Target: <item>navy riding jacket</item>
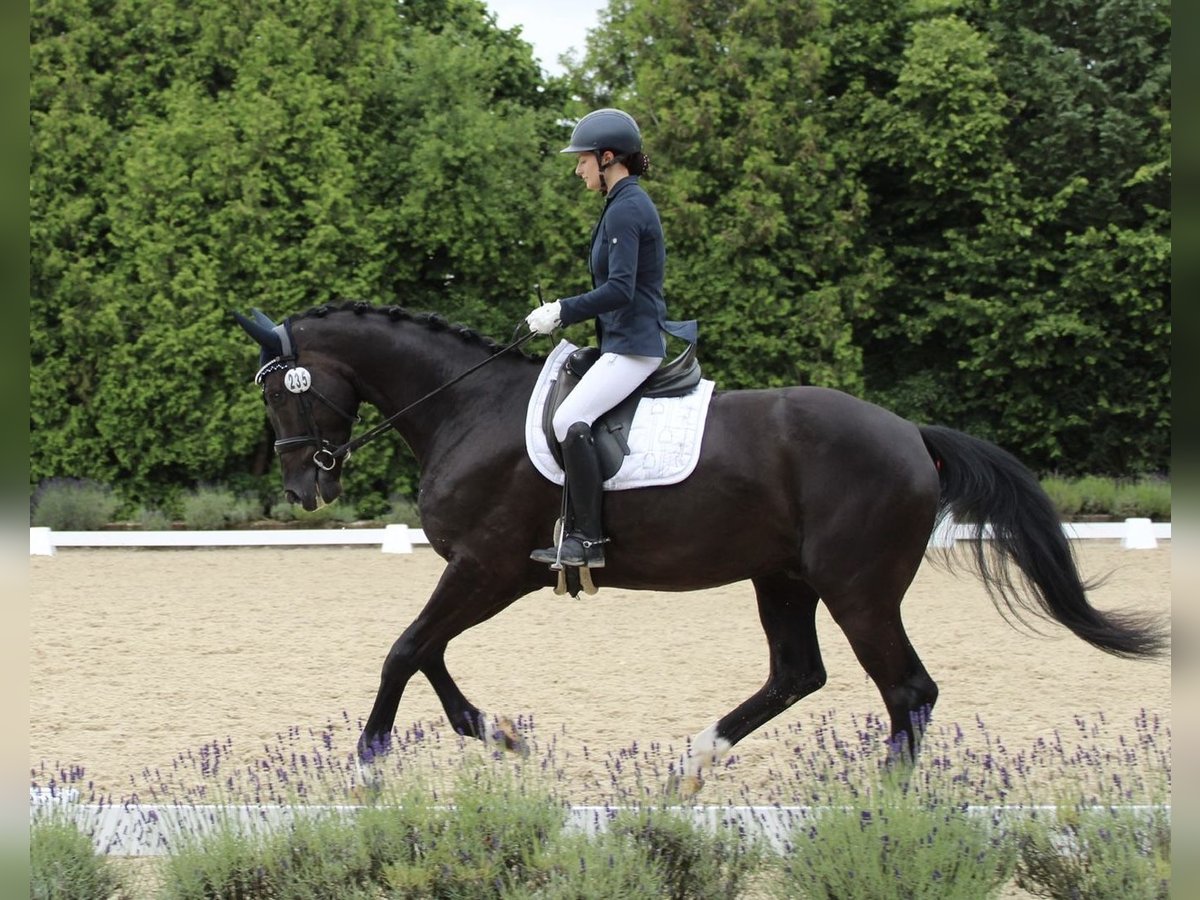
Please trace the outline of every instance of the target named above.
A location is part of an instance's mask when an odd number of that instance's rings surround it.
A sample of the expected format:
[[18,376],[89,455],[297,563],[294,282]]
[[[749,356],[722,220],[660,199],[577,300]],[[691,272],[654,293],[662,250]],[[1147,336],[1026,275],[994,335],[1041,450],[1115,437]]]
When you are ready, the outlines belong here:
[[664,331],[692,343],[696,340],[696,322],[668,322],[663,294],[665,263],[665,242],[658,212],[636,176],[626,176],[609,191],[603,212],[593,231],[589,266],[594,290],[559,300],[562,325],[569,325],[595,317],[598,343],[602,352],[661,357],[665,355]]

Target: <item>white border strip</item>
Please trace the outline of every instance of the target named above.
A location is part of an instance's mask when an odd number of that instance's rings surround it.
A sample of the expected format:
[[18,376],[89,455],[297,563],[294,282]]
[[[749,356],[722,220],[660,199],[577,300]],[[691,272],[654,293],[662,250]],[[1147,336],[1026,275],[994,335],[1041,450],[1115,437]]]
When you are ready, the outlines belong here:
[[411,552],[412,544],[429,544],[423,529],[411,529],[406,525],[388,525],[383,528],[224,530],[202,531],[56,531],[42,527],[30,527],[30,555],[53,555],[54,549],[62,547],[209,547],[371,545],[382,546],[384,552]]
[[[1105,540],[1120,540],[1127,549],[1154,549],[1158,540],[1170,540],[1172,536],[1172,522],[1155,523],[1146,518],[1128,518],[1121,522],[1066,522],[1062,524],[1064,535],[1070,540],[1100,539]],[[955,541],[973,539],[976,525],[955,522],[945,518],[930,536],[929,547],[950,547]],[[992,527],[986,524],[982,533],[983,540],[992,539]]]
[[1155,523],[1145,519],[1127,519],[1122,522],[1076,522],[1063,524],[1064,532],[1069,539],[1100,539],[1123,540],[1129,537],[1130,532],[1140,527],[1144,529],[1148,523],[1150,531],[1157,540],[1170,540],[1172,533],[1171,522]]
[[[264,806],[171,805],[163,804],[81,805],[31,792],[30,823],[45,815],[67,815],[91,839],[98,854],[131,857],[163,856],[172,852],[173,844],[196,839],[219,828],[229,827],[244,835],[262,834],[293,822],[298,812],[307,815],[330,814],[353,816],[364,806]],[[787,806],[694,806],[672,807],[679,814],[689,816],[693,822],[713,832],[725,825],[749,836],[765,838],[775,851],[785,851],[794,828],[822,813],[823,807]],[[631,808],[606,806],[571,806],[566,827],[591,835],[604,831],[615,816]],[[1056,812],[1054,805],[1006,806],[968,805],[969,814],[1009,818]],[[1128,809],[1149,815],[1160,807],[1134,805]],[[1161,807],[1170,815],[1170,804]]]

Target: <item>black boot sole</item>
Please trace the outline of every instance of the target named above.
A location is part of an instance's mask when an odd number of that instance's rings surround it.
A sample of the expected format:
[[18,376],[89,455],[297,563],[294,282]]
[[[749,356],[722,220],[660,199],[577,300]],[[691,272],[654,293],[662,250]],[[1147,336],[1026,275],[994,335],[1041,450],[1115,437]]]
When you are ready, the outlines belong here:
[[549,565],[560,564],[566,566],[596,568],[602,568],[606,565],[603,555],[588,561],[586,554],[582,557],[565,555],[560,558],[556,547],[534,550],[530,555],[531,560]]

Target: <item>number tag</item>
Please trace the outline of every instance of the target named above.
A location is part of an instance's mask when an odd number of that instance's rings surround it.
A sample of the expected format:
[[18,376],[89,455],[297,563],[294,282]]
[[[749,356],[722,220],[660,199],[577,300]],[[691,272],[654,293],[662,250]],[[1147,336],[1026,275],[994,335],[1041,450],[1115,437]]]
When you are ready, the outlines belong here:
[[309,389],[311,385],[311,377],[309,371],[302,367],[296,367],[285,372],[284,384],[291,393],[299,394],[303,393]]

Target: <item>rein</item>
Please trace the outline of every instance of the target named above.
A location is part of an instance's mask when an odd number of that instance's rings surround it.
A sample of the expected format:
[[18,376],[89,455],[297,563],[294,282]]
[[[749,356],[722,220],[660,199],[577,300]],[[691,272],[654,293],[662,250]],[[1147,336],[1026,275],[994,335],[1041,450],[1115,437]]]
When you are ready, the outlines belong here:
[[348,457],[350,453],[387,431],[391,424],[417,406],[457,383],[510,350],[515,349],[539,333],[531,331],[521,337],[514,340],[490,356],[396,412],[366,432],[331,450],[327,447],[322,447],[313,454],[313,462],[319,468],[325,471],[331,470],[339,458]]

